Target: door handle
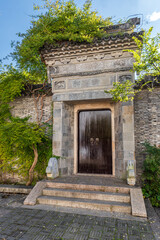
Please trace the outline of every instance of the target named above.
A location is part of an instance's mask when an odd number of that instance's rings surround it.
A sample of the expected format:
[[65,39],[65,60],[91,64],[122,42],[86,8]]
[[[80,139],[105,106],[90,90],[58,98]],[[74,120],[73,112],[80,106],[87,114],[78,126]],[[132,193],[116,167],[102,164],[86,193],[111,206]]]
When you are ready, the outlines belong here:
[[98,145],[99,143],[99,138],[96,138],[95,140],[95,144]]
[[94,138],[90,138],[90,144],[93,145],[94,145]]
[[90,144],[93,145],[98,145],[99,143],[99,138],[95,138],[94,140],[94,138],[90,138]]

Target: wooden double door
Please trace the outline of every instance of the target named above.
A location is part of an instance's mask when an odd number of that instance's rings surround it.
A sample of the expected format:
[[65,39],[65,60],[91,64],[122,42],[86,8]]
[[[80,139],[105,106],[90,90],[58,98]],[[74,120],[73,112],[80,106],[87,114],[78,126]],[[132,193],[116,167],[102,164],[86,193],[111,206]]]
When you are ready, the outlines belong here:
[[111,112],[108,108],[104,110],[94,110],[80,111],[78,119],[78,147],[79,145],[78,154],[78,173],[84,173],[107,174],[112,174],[112,145],[111,116]]

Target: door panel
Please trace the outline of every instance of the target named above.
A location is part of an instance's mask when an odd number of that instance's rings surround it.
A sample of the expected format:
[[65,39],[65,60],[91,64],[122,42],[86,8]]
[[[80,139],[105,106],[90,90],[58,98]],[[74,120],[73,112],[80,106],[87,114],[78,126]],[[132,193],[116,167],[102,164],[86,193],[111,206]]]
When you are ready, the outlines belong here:
[[112,148],[111,125],[111,110],[90,110],[88,111],[79,111],[79,128],[78,133],[79,131],[78,138],[79,145],[78,158],[79,159],[78,166],[78,173],[87,173],[108,174],[112,174]]

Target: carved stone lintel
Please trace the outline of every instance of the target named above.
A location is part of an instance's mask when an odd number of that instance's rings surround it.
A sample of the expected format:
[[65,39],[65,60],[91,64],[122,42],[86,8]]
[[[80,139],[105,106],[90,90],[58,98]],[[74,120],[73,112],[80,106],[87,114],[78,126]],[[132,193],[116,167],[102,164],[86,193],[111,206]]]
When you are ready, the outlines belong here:
[[54,89],[57,90],[61,89],[65,89],[66,87],[65,81],[55,81],[54,84]]

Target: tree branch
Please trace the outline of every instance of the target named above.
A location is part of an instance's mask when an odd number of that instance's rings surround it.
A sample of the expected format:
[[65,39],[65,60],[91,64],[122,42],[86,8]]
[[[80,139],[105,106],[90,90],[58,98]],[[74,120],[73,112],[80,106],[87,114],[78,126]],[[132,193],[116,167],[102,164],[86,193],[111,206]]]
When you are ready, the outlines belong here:
[[46,123],[50,121],[51,119],[52,121],[52,117],[49,118],[49,119],[44,122],[39,124],[41,126]]

